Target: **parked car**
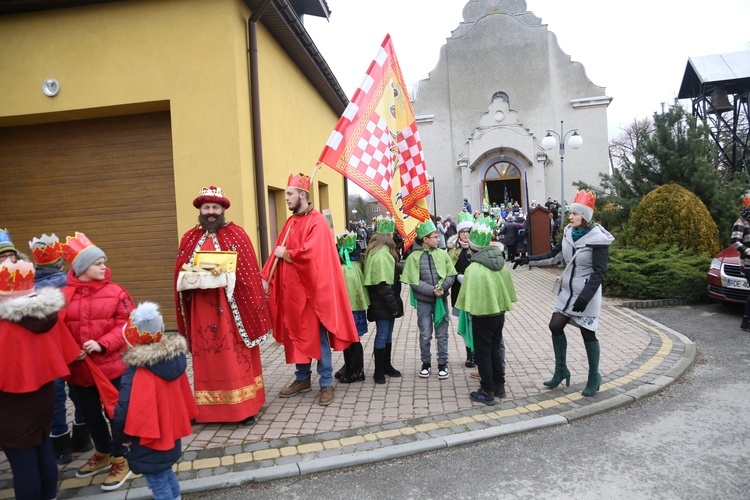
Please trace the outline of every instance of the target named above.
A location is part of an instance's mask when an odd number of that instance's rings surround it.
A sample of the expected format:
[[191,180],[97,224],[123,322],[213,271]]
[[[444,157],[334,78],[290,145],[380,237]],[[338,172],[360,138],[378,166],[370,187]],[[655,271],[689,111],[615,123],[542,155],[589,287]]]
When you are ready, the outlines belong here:
[[734,247],[727,247],[716,255],[711,264],[707,274],[708,288],[708,293],[710,297],[720,300],[738,303],[745,303],[750,292],[750,287],[741,269],[739,253]]

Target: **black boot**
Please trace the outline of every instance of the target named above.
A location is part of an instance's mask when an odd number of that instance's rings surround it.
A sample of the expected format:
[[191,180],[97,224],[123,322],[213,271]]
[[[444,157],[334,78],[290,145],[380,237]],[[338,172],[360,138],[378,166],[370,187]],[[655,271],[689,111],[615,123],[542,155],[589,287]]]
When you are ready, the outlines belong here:
[[334,375],[335,379],[340,380],[345,374],[349,372],[350,362],[350,350],[351,346],[343,351],[344,359],[344,364]]
[[93,444],[91,440],[90,435],[85,425],[86,424],[78,424],[74,423],[73,427],[71,443],[73,452],[80,453],[91,451],[93,448]]
[[396,378],[401,377],[401,372],[397,370],[392,366],[391,362],[392,344],[386,344],[385,351],[385,358],[384,373],[390,377]]
[[51,437],[51,442],[54,456],[58,465],[64,465],[69,463],[73,460],[72,456],[71,437],[70,433],[67,433],[60,436]]
[[475,359],[471,349],[468,347],[466,347],[467,359],[466,357],[465,367],[469,368],[473,368],[475,365]]
[[373,377],[376,384],[385,384],[386,382],[384,373],[385,367],[385,363],[386,349],[384,348],[379,349],[375,348],[374,350],[375,366],[374,375]]
[[745,331],[750,331],[750,317],[746,316],[743,316],[743,317],[740,328]]
[[363,368],[364,361],[362,344],[359,341],[350,345],[348,349],[349,353],[349,371],[342,376],[339,380],[342,383],[360,382],[365,380],[365,374]]

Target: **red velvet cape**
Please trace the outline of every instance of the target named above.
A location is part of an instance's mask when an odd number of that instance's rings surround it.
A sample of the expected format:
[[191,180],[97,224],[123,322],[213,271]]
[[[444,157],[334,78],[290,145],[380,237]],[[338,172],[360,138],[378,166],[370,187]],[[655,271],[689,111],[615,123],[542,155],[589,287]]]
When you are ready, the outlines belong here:
[[[325,219],[318,211],[312,209],[305,214],[289,216],[279,236],[275,246],[281,246],[288,231],[289,234],[285,245],[292,263],[280,259],[270,282],[270,306],[274,328],[274,336],[277,342],[284,345],[287,363],[309,363],[311,359],[321,359],[319,323],[328,330],[330,345],[336,351],[344,350],[352,343],[359,340],[351,311],[346,287],[332,232]],[[262,273],[263,278],[267,280],[276,257],[272,257],[265,263]]]
[[[271,332],[272,325],[269,311],[259,273],[258,261],[251,242],[248,236],[242,228],[231,222],[217,230],[216,235],[222,251],[236,251],[238,255],[234,299],[238,308],[242,322],[250,339],[255,340],[262,336]],[[205,232],[202,227],[197,226],[184,234],[180,244],[174,275],[174,282],[176,286],[179,272],[184,264],[188,263],[195,250],[198,242]],[[190,313],[190,308],[181,298],[175,287],[178,332],[185,335],[190,345],[190,334],[189,327],[191,323],[188,317]]]
[[124,431],[126,435],[138,437],[141,445],[156,450],[163,451],[172,449],[175,445],[175,441],[192,433],[191,419],[197,416],[198,412],[189,382],[185,373],[175,380],[168,381],[161,378],[144,368],[138,368],[134,376]]
[[27,393],[36,391],[45,384],[57,378],[69,375],[69,364],[80,354],[81,350],[66,327],[60,314],[57,321],[51,330],[43,333],[34,333],[13,322],[0,319],[0,391],[11,393]]

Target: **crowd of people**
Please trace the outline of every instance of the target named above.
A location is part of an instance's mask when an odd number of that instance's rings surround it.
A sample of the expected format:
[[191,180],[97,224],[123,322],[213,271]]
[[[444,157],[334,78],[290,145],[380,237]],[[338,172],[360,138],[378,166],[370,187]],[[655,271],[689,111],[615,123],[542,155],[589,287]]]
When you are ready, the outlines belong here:
[[[387,216],[374,219],[370,234],[358,224],[333,238],[327,221],[312,205],[309,176],[291,174],[284,197],[291,214],[281,230],[270,258],[260,267],[250,239],[242,228],[224,218],[231,204],[220,187],[204,187],[192,203],[198,211],[198,224],[183,235],[178,248],[174,274],[177,333],[166,333],[158,303],[144,302],[136,306],[125,288],[113,282],[105,252],[80,232],[62,242],[53,234],[30,241],[31,259],[17,250],[6,230],[0,232],[0,346],[0,419],[0,445],[10,461],[17,498],[55,498],[59,464],[70,463],[73,452],[95,451],[75,475],[81,478],[107,472],[102,490],[117,490],[133,473],[144,474],[155,498],[180,498],[180,488],[172,468],[181,455],[181,438],[190,435],[193,422],[228,422],[251,426],[266,399],[259,345],[271,335],[284,348],[286,363],[294,365],[293,381],[278,394],[287,399],[312,390],[312,361],[316,361],[319,406],[335,402],[334,380],[347,384],[366,381],[362,338],[374,322],[374,383],[382,384],[403,374],[392,364],[394,321],[404,315],[401,284],[408,286],[409,305],[416,309],[420,356],[417,377],[450,378],[448,353],[450,316],[455,316],[466,348],[466,367],[476,367],[480,387],[466,395],[474,402],[492,406],[505,395],[506,362],[503,335],[505,316],[518,300],[508,265],[541,265],[563,259],[567,264],[550,324],[556,363],[553,378],[543,384],[554,388],[564,379],[569,385],[564,327],[571,322],[580,328],[589,358],[589,377],[583,395],[595,395],[602,380],[597,368],[600,350],[595,334],[612,235],[592,220],[595,196],[580,191],[570,208],[570,221],[561,240],[548,255],[521,255],[518,250],[520,209],[503,214],[473,214],[467,200],[455,223],[451,217],[429,219],[416,226],[416,240],[405,256],[397,239],[394,220]],[[344,365],[334,373],[331,351],[343,351]],[[69,395],[74,408],[72,428],[68,427],[65,403]],[[186,373],[188,353],[193,363],[192,388]],[[433,338],[437,368],[433,369]]]

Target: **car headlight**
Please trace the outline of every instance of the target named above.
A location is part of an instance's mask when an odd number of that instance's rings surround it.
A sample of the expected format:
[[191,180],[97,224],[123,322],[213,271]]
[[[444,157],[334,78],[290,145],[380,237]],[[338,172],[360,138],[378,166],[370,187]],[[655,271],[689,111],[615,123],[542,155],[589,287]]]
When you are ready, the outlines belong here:
[[720,260],[716,258],[713,258],[710,265],[710,269],[720,270],[721,268],[721,264],[722,264]]

